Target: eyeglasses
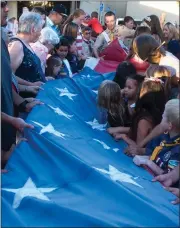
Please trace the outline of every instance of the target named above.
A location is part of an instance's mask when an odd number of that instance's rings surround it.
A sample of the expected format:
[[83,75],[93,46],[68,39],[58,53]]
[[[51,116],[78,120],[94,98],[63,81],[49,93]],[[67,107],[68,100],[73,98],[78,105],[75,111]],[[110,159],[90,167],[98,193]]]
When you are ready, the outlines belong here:
[[90,35],[92,33],[90,32],[85,32],[85,35]]
[[7,1],[1,1],[1,8],[3,8],[7,5]]

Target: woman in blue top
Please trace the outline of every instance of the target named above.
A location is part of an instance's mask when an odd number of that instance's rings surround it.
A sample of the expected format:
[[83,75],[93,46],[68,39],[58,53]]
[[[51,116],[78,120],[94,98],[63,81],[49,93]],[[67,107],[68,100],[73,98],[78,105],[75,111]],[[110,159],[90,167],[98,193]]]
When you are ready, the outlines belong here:
[[22,14],[22,15],[19,20],[19,27],[17,37],[13,38],[10,44],[9,45],[9,50],[11,61],[12,70],[14,71],[15,75],[21,78],[30,82],[34,82],[39,81],[45,82],[46,80],[43,72],[41,66],[41,62],[37,55],[35,54],[30,45],[30,43],[33,43],[37,41],[40,35],[41,30],[43,25],[43,22],[40,15],[36,13],[31,12],[29,13],[30,12]]
[[164,36],[166,40],[167,44],[167,51],[171,52],[174,55],[178,58],[180,59],[180,43],[178,29],[176,29],[176,27],[171,23],[169,22],[165,24],[163,30]]

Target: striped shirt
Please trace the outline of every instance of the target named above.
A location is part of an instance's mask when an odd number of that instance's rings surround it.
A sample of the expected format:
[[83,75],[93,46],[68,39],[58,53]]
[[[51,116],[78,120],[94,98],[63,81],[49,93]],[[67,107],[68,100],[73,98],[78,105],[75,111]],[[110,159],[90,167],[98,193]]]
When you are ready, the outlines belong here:
[[81,28],[79,26],[79,29],[76,40],[76,43],[78,55],[81,55],[83,51],[83,47],[82,49],[83,44],[83,40]]

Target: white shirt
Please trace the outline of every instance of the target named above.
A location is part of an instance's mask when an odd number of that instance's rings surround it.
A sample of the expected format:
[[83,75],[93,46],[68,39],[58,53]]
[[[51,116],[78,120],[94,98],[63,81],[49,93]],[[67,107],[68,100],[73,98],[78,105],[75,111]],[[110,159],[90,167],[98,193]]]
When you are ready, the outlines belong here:
[[169,71],[170,69],[171,75],[171,76],[175,76],[179,78],[180,77],[179,74],[179,59],[177,58],[172,54],[170,52],[166,51],[166,56],[162,56],[160,60],[159,65],[162,65],[168,68]]
[[74,77],[73,76],[69,62],[67,59],[64,59],[63,61],[67,68],[69,73],[70,78]]
[[46,27],[50,27],[51,28],[54,24],[49,17],[46,17]]

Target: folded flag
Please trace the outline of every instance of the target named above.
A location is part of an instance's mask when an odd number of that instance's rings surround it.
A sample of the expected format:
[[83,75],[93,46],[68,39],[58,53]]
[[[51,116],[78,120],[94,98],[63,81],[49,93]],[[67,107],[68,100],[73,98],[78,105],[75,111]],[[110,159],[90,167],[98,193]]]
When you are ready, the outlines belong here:
[[100,56],[104,56],[104,60],[106,60],[115,61],[120,63],[125,60],[127,56],[129,51],[127,47],[123,44],[122,40],[118,39],[116,39],[112,41],[100,54]]
[[116,61],[104,60],[91,57],[87,59],[85,63],[85,67],[88,67],[97,72],[100,73],[104,74],[105,73],[116,72],[116,70],[119,64],[120,63]]

